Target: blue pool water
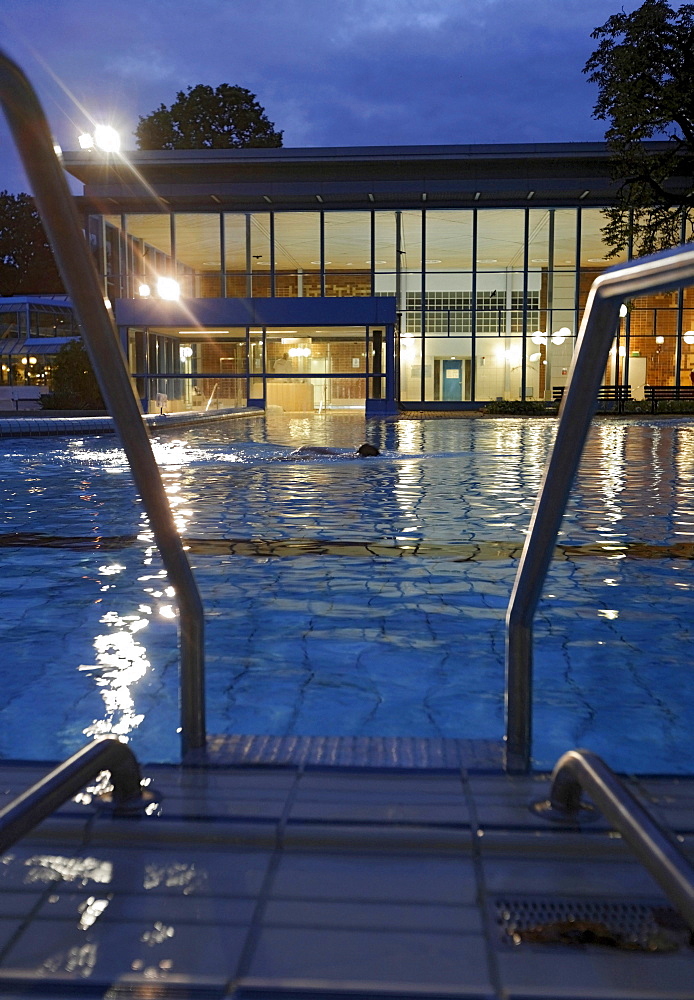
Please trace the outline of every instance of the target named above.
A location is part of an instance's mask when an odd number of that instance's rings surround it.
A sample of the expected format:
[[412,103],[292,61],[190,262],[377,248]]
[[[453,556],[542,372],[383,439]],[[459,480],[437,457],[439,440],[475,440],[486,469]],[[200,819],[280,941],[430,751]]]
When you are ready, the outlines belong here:
[[[503,731],[504,617],[522,544],[556,422],[525,418],[368,421],[354,414],[293,418],[274,416],[225,422],[156,439],[156,453],[206,608],[208,732],[215,733],[501,738]],[[113,732],[128,738],[143,761],[179,760],[176,610],[125,462],[112,436],[94,439],[4,439],[0,543],[1,642],[0,756],[33,759],[61,759],[94,735]],[[569,746],[589,746],[620,771],[694,773],[691,597],[694,544],[694,422],[684,419],[653,423],[611,419],[594,425],[542,598],[535,625],[535,763],[546,768]],[[285,460],[290,450],[306,443],[351,448],[369,438],[384,454],[369,460],[320,457],[305,461]]]

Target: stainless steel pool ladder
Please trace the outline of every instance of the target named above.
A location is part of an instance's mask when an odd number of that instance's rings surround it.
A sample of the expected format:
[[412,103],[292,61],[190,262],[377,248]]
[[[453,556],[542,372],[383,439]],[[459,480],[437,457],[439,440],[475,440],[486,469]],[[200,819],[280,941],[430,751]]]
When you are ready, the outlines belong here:
[[580,826],[584,807],[581,802],[582,792],[586,792],[599,811],[621,835],[638,859],[659,884],[672,903],[694,932],[694,870],[671,833],[657,822],[599,756],[584,748],[566,752],[556,764],[552,774],[549,798],[533,804],[533,811],[554,823]]
[[80,750],[0,810],[0,855],[83,788],[87,782],[106,770],[110,772],[114,791],[110,800],[114,814],[134,816],[142,814],[152,796],[145,793],[142,787],[139,765],[129,746],[112,737],[105,737],[94,741]]
[[532,736],[532,667],[533,619],[554,550],[560,525],[594,412],[597,396],[618,322],[620,304],[636,295],[680,289],[694,283],[694,245],[688,245],[608,269],[595,280],[590,290],[560,411],[560,419],[554,444],[548,460],[524,545],[506,617],[506,770],[511,773],[527,773],[530,767]]
[[100,388],[116,428],[178,604],[180,624],[181,736],[183,757],[206,746],[204,683],[204,620],[201,599],[170,508],[115,327],[104,300],[104,294],[80,224],[79,218],[40,103],[24,73],[8,56],[0,51],[0,98],[66,289],[79,320],[81,330]]

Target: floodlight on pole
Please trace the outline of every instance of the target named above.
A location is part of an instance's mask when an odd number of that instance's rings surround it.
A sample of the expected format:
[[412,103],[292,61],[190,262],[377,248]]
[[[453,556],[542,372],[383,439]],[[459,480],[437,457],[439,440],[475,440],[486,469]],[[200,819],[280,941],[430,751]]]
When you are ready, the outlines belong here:
[[116,129],[108,125],[96,125],[92,134],[85,132],[78,136],[78,143],[81,149],[87,150],[91,150],[96,147],[104,152],[111,153],[115,153],[119,152],[121,144],[120,136]]

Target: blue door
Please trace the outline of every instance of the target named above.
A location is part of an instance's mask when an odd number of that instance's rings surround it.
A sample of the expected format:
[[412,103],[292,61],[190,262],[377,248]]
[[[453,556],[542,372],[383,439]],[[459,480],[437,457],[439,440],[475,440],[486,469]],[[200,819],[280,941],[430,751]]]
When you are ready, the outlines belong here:
[[462,397],[462,360],[442,360],[442,375],[443,387],[442,398],[446,401],[461,401]]

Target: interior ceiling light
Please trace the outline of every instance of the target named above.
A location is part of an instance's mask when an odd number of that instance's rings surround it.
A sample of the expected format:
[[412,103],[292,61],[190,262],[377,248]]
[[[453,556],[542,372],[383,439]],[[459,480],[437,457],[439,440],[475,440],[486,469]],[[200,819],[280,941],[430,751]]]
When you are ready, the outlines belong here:
[[690,344],[694,344],[694,331],[690,330],[683,334],[683,339],[685,343]]

